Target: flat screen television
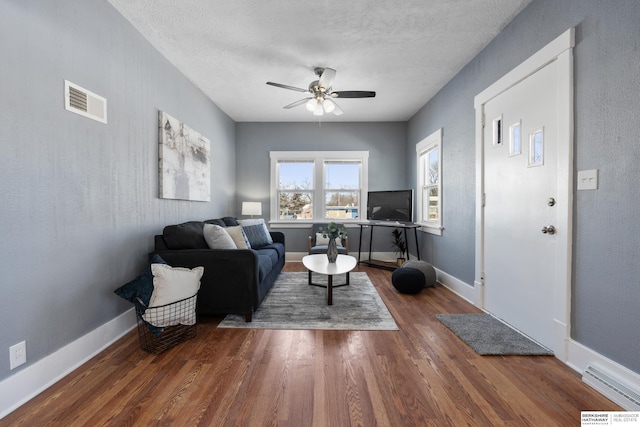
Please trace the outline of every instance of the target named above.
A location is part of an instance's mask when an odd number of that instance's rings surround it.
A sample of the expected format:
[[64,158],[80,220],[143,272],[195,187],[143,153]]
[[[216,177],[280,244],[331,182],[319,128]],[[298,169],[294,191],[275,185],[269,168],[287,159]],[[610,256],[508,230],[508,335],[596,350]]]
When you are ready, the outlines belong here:
[[413,190],[407,190],[381,191],[372,191],[368,192],[367,207],[367,219],[373,221],[396,221],[410,224],[413,220],[412,212],[413,202]]

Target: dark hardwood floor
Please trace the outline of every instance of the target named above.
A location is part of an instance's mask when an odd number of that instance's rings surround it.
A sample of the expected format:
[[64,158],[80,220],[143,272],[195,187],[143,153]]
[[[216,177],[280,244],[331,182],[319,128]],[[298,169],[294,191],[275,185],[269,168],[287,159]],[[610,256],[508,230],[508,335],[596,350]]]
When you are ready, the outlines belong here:
[[[416,295],[398,294],[390,283],[391,272],[367,267],[357,267],[368,274],[399,326],[400,331],[340,331],[217,329],[220,318],[199,318],[197,337],[156,356],[141,351],[135,330],[47,390],[0,421],[0,426],[144,426],[151,425],[184,426],[517,426],[580,426],[580,410],[621,410],[618,406],[583,384],[579,375],[554,357],[479,356],[434,318],[437,313],[472,313],[480,311],[443,287],[429,288]],[[301,263],[288,263],[284,271],[305,271]]]

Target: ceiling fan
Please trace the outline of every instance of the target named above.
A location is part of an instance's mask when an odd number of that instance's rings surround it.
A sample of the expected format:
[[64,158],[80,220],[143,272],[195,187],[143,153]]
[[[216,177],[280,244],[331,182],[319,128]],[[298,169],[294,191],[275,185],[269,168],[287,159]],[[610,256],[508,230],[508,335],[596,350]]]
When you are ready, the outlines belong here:
[[336,70],[329,68],[323,68],[319,67],[314,70],[319,79],[310,83],[308,89],[304,89],[292,86],[271,82],[267,82],[268,85],[292,90],[300,92],[308,93],[312,96],[296,101],[282,108],[290,109],[300,105],[305,104],[307,109],[317,116],[321,116],[325,113],[332,113],[336,115],[340,115],[344,112],[336,103],[333,99],[340,98],[362,98],[375,97],[376,93],[373,91],[333,91],[332,86],[336,74]]

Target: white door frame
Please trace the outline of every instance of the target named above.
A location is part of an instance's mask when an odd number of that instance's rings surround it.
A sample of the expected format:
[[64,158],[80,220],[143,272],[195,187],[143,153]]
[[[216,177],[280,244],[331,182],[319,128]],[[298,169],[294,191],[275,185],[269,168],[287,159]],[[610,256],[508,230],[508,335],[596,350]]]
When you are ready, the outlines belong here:
[[476,234],[474,294],[473,303],[479,307],[484,308],[484,180],[484,158],[483,154],[484,138],[484,104],[520,82],[553,61],[558,61],[558,96],[557,100],[558,122],[557,184],[558,216],[557,230],[558,248],[556,253],[557,267],[554,275],[556,283],[563,284],[554,290],[554,351],[556,357],[563,361],[568,360],[568,345],[570,338],[571,277],[572,247],[573,175],[573,65],[574,27],[565,32],[483,91],[474,98],[474,106],[476,113]]

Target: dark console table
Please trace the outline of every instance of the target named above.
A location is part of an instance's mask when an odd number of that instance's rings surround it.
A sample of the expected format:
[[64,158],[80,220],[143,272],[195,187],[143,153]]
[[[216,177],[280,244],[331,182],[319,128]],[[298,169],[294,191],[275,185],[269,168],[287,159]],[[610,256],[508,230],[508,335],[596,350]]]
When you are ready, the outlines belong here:
[[[405,241],[408,243],[407,236],[407,230],[413,229],[414,233],[414,240],[416,247],[417,258],[420,260],[420,255],[417,232],[420,225],[411,223],[379,222],[370,222],[368,223],[360,223],[360,234],[358,256],[358,263],[362,263],[374,267],[390,270],[395,270],[396,267],[393,267],[381,261],[377,260],[371,258],[372,245],[373,239],[373,232],[375,227],[386,227],[403,229]],[[369,242],[369,256],[367,260],[361,260],[362,241],[363,231],[364,227],[371,227]],[[407,260],[409,260],[410,256],[408,248],[407,249]]]

